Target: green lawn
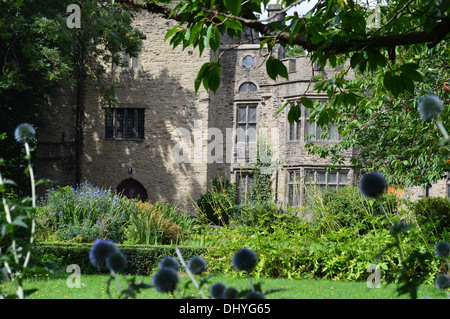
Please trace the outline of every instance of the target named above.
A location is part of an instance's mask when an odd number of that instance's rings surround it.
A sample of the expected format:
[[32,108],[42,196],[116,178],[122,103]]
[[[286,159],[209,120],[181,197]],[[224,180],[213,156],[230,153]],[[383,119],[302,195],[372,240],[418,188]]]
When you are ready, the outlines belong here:
[[[398,299],[394,285],[383,285],[379,288],[369,289],[365,282],[353,282],[322,280],[301,280],[279,279],[252,279],[255,284],[261,281],[263,290],[280,290],[266,296],[270,299]],[[39,290],[30,297],[32,299],[109,299],[106,292],[107,286],[106,282],[109,277],[104,275],[81,275],[81,288],[68,288],[66,282],[66,278],[53,278],[50,276],[42,275],[31,278],[25,280],[25,289],[36,288]],[[446,298],[445,292],[439,290],[432,285],[422,285],[419,290],[419,297],[428,296],[434,299],[439,299]],[[221,277],[214,277],[209,283],[220,281],[230,286],[234,286],[238,289],[245,289],[249,287],[247,279],[233,279]],[[138,299],[167,299],[172,297],[167,294],[158,293],[153,289],[148,289],[138,294]],[[113,297],[117,297],[119,291],[113,281],[110,290]],[[185,296],[197,296],[198,292],[194,290],[190,290]],[[187,277],[182,277],[179,287],[183,287],[183,283],[187,280]],[[143,277],[145,283],[151,283],[151,277]],[[180,298],[179,294],[175,292],[175,298]],[[204,290],[207,296],[209,295],[205,286]],[[4,284],[2,290],[7,288]],[[120,281],[124,284],[123,277]],[[409,296],[401,296],[405,299]]]

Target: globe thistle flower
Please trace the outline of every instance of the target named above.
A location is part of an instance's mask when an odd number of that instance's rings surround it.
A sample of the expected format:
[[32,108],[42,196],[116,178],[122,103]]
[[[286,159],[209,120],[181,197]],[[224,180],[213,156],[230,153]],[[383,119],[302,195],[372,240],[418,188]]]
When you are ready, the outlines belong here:
[[435,252],[438,257],[443,257],[441,258],[449,257],[450,255],[450,243],[446,242],[447,241],[443,241],[436,244],[435,248]]
[[439,274],[435,280],[435,284],[438,289],[446,289],[450,288],[450,278],[448,275],[444,274]]
[[238,290],[236,288],[232,287],[226,287],[226,288],[223,293],[223,298],[226,299],[234,299],[236,298],[238,294]]
[[418,110],[421,117],[423,121],[429,121],[433,119],[437,119],[442,111],[444,110],[443,104],[441,100],[437,96],[433,95],[424,95],[420,100],[418,106]]
[[207,264],[204,258],[196,256],[193,256],[188,262],[187,266],[189,270],[192,274],[197,275],[201,274],[202,272],[206,271],[207,267]]
[[109,240],[105,240],[97,239],[94,243],[89,253],[89,259],[92,265],[96,267],[102,268],[106,266],[106,260],[111,254],[119,252],[118,248],[113,242]]
[[232,263],[234,267],[237,271],[250,271],[256,266],[258,259],[256,252],[248,248],[241,248],[241,249],[237,251],[234,255],[232,259]]
[[177,287],[179,280],[178,273],[173,268],[167,267],[161,267],[154,275],[152,281],[154,287],[158,292],[165,293],[173,292]]
[[14,134],[14,136],[17,142],[22,143],[30,142],[35,136],[36,133],[34,128],[31,124],[25,123],[21,124],[19,124],[16,128]]
[[266,299],[265,296],[265,295],[260,292],[256,291],[250,291],[252,292],[247,293],[244,298],[245,299]]
[[381,173],[377,172],[371,172],[364,174],[359,183],[359,189],[362,194],[367,197],[372,198],[377,198],[385,192],[387,188],[387,183],[385,177]]
[[159,268],[166,267],[172,268],[176,271],[178,271],[180,266],[178,260],[175,258],[171,256],[166,256],[168,257],[164,257],[160,262]]
[[125,269],[127,262],[125,255],[122,252],[118,251],[110,254],[106,259],[106,267],[111,270],[117,273],[122,271]]
[[213,299],[224,299],[224,293],[227,287],[224,283],[220,282],[213,283],[210,289],[210,294]]

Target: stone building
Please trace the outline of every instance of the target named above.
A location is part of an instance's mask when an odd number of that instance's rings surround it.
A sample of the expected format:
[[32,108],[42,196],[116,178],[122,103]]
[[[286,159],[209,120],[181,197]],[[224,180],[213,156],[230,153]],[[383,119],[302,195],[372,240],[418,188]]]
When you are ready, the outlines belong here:
[[[338,71],[327,68],[321,70],[306,57],[285,58],[282,47],[277,47],[272,54],[284,62],[289,72],[289,80],[279,78],[275,82],[267,76],[265,66],[265,52],[260,52],[259,43],[254,43],[252,31],[248,32],[240,45],[233,39],[223,39],[217,55],[223,53],[221,60],[222,66],[221,85],[215,94],[207,92],[202,88],[195,94],[194,81],[201,66],[214,58],[213,53],[204,52],[200,58],[197,49],[172,48],[168,42],[164,42],[164,35],[175,23],[154,14],[142,11],[133,23],[145,36],[141,53],[138,58],[130,59],[129,68],[116,68],[110,65],[106,81],[117,81],[117,106],[111,110],[103,105],[96,91],[88,85],[84,86],[81,134],[77,135],[77,91],[68,85],[58,87],[42,108],[40,116],[44,124],[38,132],[37,165],[38,178],[47,178],[59,185],[74,185],[78,182],[87,180],[95,185],[115,189],[129,196],[136,196],[153,201],[173,202],[186,210],[193,210],[195,200],[210,187],[212,179],[220,175],[236,182],[240,201],[245,201],[246,192],[251,186],[257,140],[263,138],[274,153],[270,160],[274,164],[270,172],[278,202],[299,206],[305,204],[305,184],[312,183],[322,186],[337,187],[354,184],[358,175],[350,167],[349,159],[356,154],[352,151],[347,154],[348,161],[337,172],[326,172],[327,160],[306,154],[305,143],[335,143],[340,138],[332,125],[327,139],[320,139],[321,128],[308,121],[307,111],[303,106],[300,122],[290,125],[287,119],[287,109],[274,116],[281,105],[305,95],[313,99],[324,100],[327,96],[317,95],[310,84],[313,71],[329,74]],[[449,186],[448,181],[443,181],[430,189],[442,196],[448,196]],[[425,195],[425,190],[418,188],[410,191],[415,198]]]

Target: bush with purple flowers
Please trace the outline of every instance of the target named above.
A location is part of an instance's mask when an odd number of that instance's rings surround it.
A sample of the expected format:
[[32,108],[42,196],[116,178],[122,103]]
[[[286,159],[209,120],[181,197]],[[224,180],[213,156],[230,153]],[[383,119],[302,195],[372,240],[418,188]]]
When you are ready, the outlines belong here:
[[[136,209],[134,201],[119,195],[109,189],[104,189],[96,187],[87,181],[75,188],[69,186],[48,190],[46,196],[39,201],[38,212],[37,216],[40,227],[39,235],[41,240],[54,239],[61,241],[65,241],[84,242],[88,243],[92,242],[97,238],[107,238],[119,244],[125,240],[125,228],[131,214]],[[51,238],[51,236],[56,236],[56,238]]]

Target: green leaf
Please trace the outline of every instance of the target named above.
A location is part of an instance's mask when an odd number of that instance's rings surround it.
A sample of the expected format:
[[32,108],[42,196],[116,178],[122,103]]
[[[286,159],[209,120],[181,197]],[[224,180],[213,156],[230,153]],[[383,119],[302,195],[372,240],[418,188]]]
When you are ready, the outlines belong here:
[[320,74],[316,74],[313,78],[312,81],[317,81],[321,79],[326,76],[326,75],[322,73],[318,73]]
[[276,80],[277,76],[279,75],[284,78],[288,79],[288,74],[286,66],[279,60],[271,56],[267,59],[266,64],[266,70],[268,74],[271,79]]
[[230,11],[230,13],[236,16],[238,15],[241,7],[242,1],[243,0],[224,0],[224,4],[226,8]]
[[213,29],[213,25],[212,24],[207,28],[206,35],[204,38],[204,45],[206,48],[210,46],[210,40],[212,33]]
[[278,109],[274,115],[275,116],[279,114],[287,105],[291,103],[292,102],[287,102],[285,103]]
[[290,124],[293,124],[295,120],[296,121],[298,122],[301,115],[301,110],[299,105],[297,104],[292,104],[292,105],[289,111],[288,116],[288,120]]
[[203,81],[204,86],[206,81],[207,85],[205,89],[209,88],[210,89],[215,93],[220,85],[220,83],[221,65],[217,63],[216,64],[208,69]]
[[229,18],[227,18],[225,22],[225,26],[230,29],[232,30],[236,30],[240,31],[243,30],[243,27],[241,22],[237,20]]
[[189,40],[189,44],[196,46],[197,41],[201,31],[203,27],[203,21],[204,20],[200,21],[191,28],[190,36]]
[[29,226],[22,221],[28,217],[25,216],[19,216],[12,222],[12,224],[20,227],[29,228],[27,227]]
[[211,35],[211,37],[209,41],[211,49],[215,52],[216,52],[220,45],[220,33],[218,28],[216,26],[213,31]]
[[389,90],[396,98],[403,90],[403,82],[401,77],[397,75],[396,76],[393,72],[389,72],[385,74],[383,83],[387,90]]
[[179,25],[176,25],[167,32],[164,39],[164,43],[166,41],[173,35],[177,32],[180,27]]
[[210,63],[207,63],[203,64],[194,82],[195,89],[195,93],[197,93],[200,86],[203,81],[204,78],[208,68],[210,67]]
[[300,100],[302,104],[303,105],[307,108],[311,109],[313,106],[313,102],[310,98],[304,97],[303,96]]

